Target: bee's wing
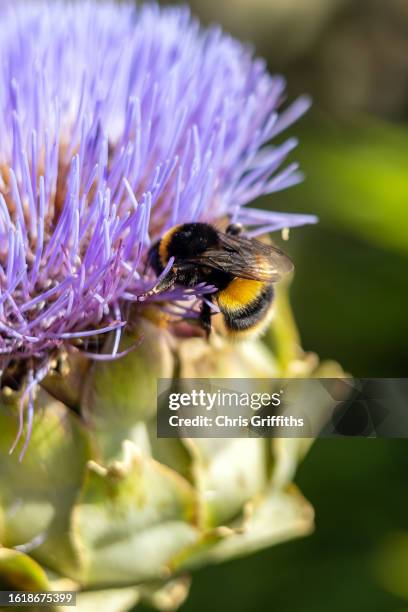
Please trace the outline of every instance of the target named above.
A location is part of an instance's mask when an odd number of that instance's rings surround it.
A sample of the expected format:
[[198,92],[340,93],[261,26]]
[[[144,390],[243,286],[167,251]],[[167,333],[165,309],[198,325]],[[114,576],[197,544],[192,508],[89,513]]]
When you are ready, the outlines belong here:
[[226,234],[219,232],[220,246],[206,251],[198,256],[188,260],[192,263],[218,269],[240,278],[270,282],[275,282],[279,280],[286,274],[293,270],[293,264],[289,257],[277,248],[254,239],[250,239],[240,236]]

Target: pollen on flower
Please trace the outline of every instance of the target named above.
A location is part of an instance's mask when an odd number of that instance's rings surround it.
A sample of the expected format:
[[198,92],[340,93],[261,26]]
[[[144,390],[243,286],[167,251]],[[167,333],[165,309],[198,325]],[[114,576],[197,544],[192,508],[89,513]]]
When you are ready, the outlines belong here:
[[287,241],[289,240],[290,230],[287,226],[286,228],[283,228],[281,232],[282,239],[285,241]]
[[[127,306],[137,301],[155,281],[145,275],[145,257],[150,244],[167,228],[186,221],[215,220],[226,215],[249,228],[249,235],[315,222],[312,216],[265,212],[244,207],[258,196],[279,191],[302,180],[296,163],[278,169],[297,143],[293,138],[275,146],[269,143],[305,112],[310,101],[304,96],[280,112],[285,96],[284,78],[267,74],[264,62],[253,57],[252,51],[216,28],[202,29],[187,9],[90,1],[68,5],[44,0],[37,3],[5,3],[1,6],[0,69],[0,370],[7,381],[27,378],[22,403],[32,398],[37,382],[48,370],[50,361],[62,347],[98,353],[100,342],[94,338],[110,332],[115,333],[111,357],[118,357],[121,334],[127,323]],[[194,297],[191,291],[181,290],[169,297],[179,302]],[[204,287],[192,292],[201,296],[208,290]],[[192,314],[188,304],[183,313]]]

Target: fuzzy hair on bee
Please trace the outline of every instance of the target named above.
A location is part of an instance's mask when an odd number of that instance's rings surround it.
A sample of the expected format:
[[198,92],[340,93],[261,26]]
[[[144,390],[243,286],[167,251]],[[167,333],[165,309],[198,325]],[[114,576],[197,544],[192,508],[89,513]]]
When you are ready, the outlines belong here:
[[208,336],[212,330],[211,319],[213,313],[208,301],[215,302],[223,316],[224,324],[227,333],[239,337],[261,333],[265,328],[271,317],[274,294],[273,284],[293,270],[293,264],[289,257],[276,247],[242,235],[242,227],[235,224],[229,224],[224,233],[208,223],[197,222],[178,225],[171,228],[150,248],[147,263],[159,277],[162,274],[170,259],[174,257],[174,262],[168,273],[163,277],[153,291],[155,293],[166,291],[176,285],[192,288],[203,282],[216,288],[215,292],[206,296],[206,301],[202,300],[199,321]]

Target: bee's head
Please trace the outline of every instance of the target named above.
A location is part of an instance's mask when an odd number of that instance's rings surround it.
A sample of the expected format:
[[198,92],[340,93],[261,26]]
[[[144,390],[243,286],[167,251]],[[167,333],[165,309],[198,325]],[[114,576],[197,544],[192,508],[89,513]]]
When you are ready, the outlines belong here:
[[188,223],[176,226],[166,232],[160,241],[159,248],[159,254],[162,264],[165,265],[172,256],[178,259],[186,259],[201,254],[209,248],[214,247],[218,244],[218,233],[211,225],[204,223]]

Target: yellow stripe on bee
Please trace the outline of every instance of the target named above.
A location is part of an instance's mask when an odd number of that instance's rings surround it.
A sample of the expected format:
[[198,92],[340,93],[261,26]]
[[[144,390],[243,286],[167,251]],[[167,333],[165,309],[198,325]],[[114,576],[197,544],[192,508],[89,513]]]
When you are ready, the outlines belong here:
[[161,264],[165,267],[170,259],[168,255],[168,246],[174,233],[179,229],[180,225],[177,225],[168,230],[163,236],[160,241],[159,248],[159,256]]
[[258,281],[239,278],[234,278],[225,289],[221,290],[218,294],[217,299],[220,309],[231,312],[242,310],[257,299],[263,290],[265,283],[262,281]]

